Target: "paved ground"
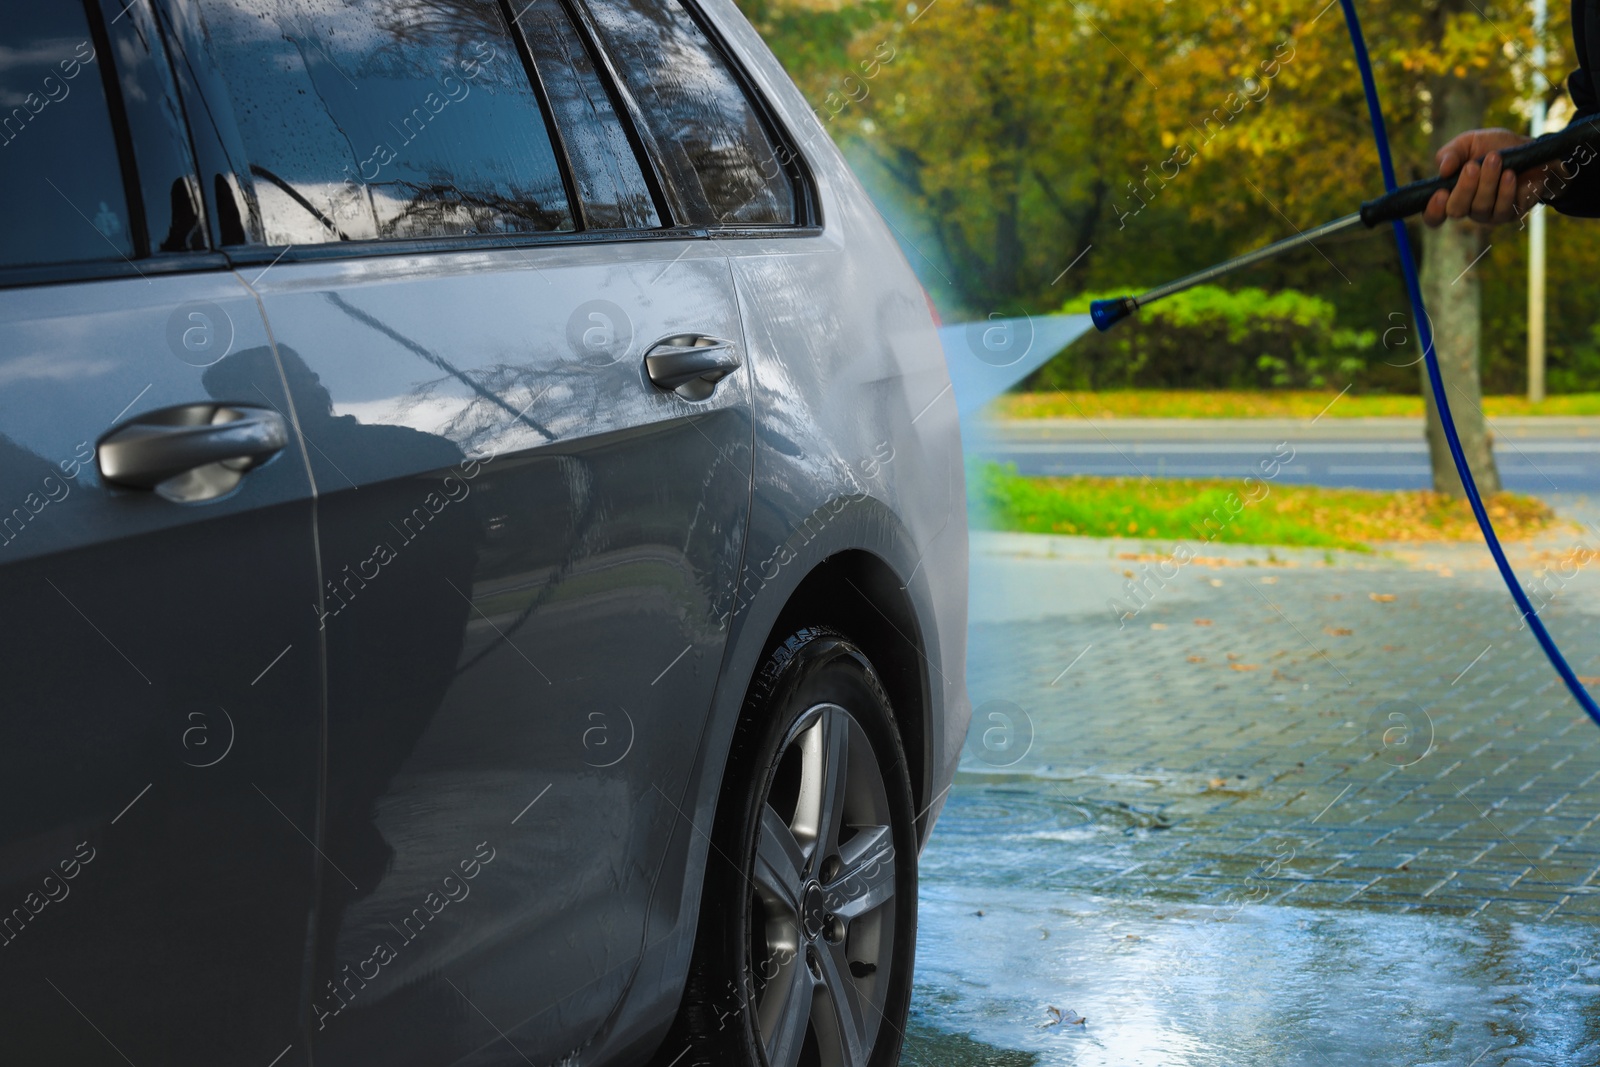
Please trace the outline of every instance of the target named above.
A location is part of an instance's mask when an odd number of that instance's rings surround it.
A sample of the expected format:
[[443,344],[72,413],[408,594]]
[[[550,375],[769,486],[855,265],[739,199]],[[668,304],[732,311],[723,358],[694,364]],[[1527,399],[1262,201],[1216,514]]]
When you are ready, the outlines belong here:
[[[1426,488],[1430,483],[1429,461],[1420,420],[1396,418],[1348,419],[1321,418],[1316,421],[1284,419],[1230,420],[1119,419],[1099,420],[1032,420],[973,425],[974,454],[1015,465],[1024,474],[1088,474],[1105,476],[1232,477],[1247,473],[1263,453],[1263,442],[1291,442],[1296,456],[1279,477],[1284,482],[1380,489]],[[1536,494],[1600,491],[1600,418],[1508,418],[1492,420],[1498,466],[1507,489]]]
[[[1600,733],[1563,691],[1476,547],[1375,557],[1236,548],[1206,550],[1120,628],[1107,600],[1172,546],[1021,535],[979,535],[974,541],[971,689],[978,712],[963,769],[924,861],[918,997],[905,1063],[936,1065],[1097,1065],[1600,1064]],[[1590,564],[1564,583],[1545,616],[1582,676],[1600,675],[1600,565]],[[1594,532],[1569,529],[1513,553],[1524,576],[1563,560],[1576,540],[1600,548]],[[1593,517],[1587,500],[1560,499],[1567,512]]]

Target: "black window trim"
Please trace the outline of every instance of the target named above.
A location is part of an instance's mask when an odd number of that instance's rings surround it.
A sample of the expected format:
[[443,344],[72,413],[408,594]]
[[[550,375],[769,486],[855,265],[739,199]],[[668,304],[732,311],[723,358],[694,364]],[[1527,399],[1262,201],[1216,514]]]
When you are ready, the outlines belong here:
[[116,63],[116,58],[99,0],[83,0],[90,35],[97,54],[97,72],[100,76],[106,101],[109,121],[113,133],[129,219],[129,229],[133,254],[131,258],[136,261],[149,257],[152,250],[145,203],[136,163],[130,127]]
[[103,17],[110,19],[107,30],[125,16],[132,32],[149,38],[153,63],[160,68],[151,72],[160,84],[160,94],[144,100],[131,102],[124,96],[125,113],[132,135],[134,114],[141,114],[145,128],[164,125],[160,112],[167,106],[171,107],[181,127],[181,166],[176,170],[152,170],[146,174],[138,165],[139,146],[136,140],[133,144],[136,169],[140,170],[140,185],[169,189],[174,181],[186,183],[195,199],[198,233],[203,247],[169,251],[162,250],[164,239],[149,229],[152,197],[159,197],[154,188],[149,188],[143,198],[149,242],[148,256],[155,260],[209,253],[214,246],[210,234],[210,215],[201,189],[200,168],[187,101],[182,92],[173,39],[154,0],[99,0]]
[[567,149],[566,139],[556,120],[550,96],[543,78],[539,73],[521,27],[512,12],[510,0],[498,0],[497,6],[539,107],[562,183],[576,233],[589,229],[586,209],[579,194],[570,154]]
[[0,268],[0,291],[47,285],[97,282],[124,278],[134,279],[175,274],[185,274],[228,270],[231,265],[227,257],[215,251],[193,252],[166,253],[129,261],[115,260],[86,261],[62,264]]
[[[555,0],[577,35],[612,106],[613,112],[635,158],[661,226],[647,229],[671,229],[671,214],[661,176],[656,172],[653,158],[646,152],[631,113],[618,96],[619,83],[608,66],[609,60],[600,50],[592,30],[583,20],[588,14],[576,12],[567,0]],[[517,19],[507,14],[508,24],[545,113],[552,139],[558,146],[558,161],[562,166],[579,232],[603,229],[613,232],[618,228],[590,227],[570,155],[566,150],[565,136],[526,37],[526,32]],[[511,0],[502,0],[508,12]]]
[[613,108],[635,153],[665,229],[691,229],[675,208],[673,191],[659,160],[661,154],[647,125],[642,120],[642,113],[603,42],[592,13],[582,0],[562,0],[595,65],[597,75],[613,100]]

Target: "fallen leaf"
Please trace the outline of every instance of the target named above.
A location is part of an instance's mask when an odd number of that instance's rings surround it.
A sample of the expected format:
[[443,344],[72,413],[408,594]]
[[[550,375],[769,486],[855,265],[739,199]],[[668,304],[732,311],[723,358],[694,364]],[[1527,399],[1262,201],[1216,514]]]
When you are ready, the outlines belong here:
[[1208,579],[1209,584],[1214,587],[1221,587],[1225,583],[1220,579],[1211,578],[1213,579]]
[[1047,1006],[1047,1011],[1052,1018],[1042,1025],[1041,1028],[1053,1026],[1060,1024],[1073,1025],[1086,1025],[1086,1018],[1078,1015],[1070,1009],[1060,1009],[1053,1006]]
[[1189,655],[1186,660],[1191,663],[1200,663],[1205,661],[1205,657],[1201,656]]
[[1243,657],[1239,654],[1231,653],[1227,653],[1226,658],[1230,661],[1235,661],[1240,659]]
[[1211,619],[1195,619],[1193,624],[1200,626],[1210,626],[1214,624]]
[[1150,629],[1155,630],[1164,630],[1168,628],[1168,624],[1162,623],[1150,623]]
[[1224,778],[1213,778],[1209,780],[1208,785],[1211,788],[1222,788],[1227,784],[1227,780]]
[[1323,632],[1332,636],[1350,636],[1354,632],[1349,628],[1344,627],[1324,626]]
[[1389,594],[1369,593],[1369,597],[1372,601],[1382,603],[1388,603],[1396,600],[1396,594]]
[[1382,646],[1382,650],[1388,652],[1393,652],[1401,650],[1401,646],[1387,644]]
[[1577,676],[1580,683],[1587,686],[1592,685],[1600,685],[1600,676]]
[[1230,663],[1230,669],[1237,671],[1254,671],[1260,669],[1260,666],[1256,664]]

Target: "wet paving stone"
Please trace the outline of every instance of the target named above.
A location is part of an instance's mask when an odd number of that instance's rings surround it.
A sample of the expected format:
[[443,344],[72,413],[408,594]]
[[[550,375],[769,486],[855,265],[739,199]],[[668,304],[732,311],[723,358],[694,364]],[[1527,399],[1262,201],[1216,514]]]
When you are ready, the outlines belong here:
[[[1340,557],[1326,566],[1319,555],[1228,549],[1217,566],[1190,565],[1121,626],[1106,602],[1137,563],[1105,543],[1048,538],[1049,550],[1015,539],[976,540],[969,679],[976,715],[968,753],[924,860],[917,1010],[904,1062],[963,1066],[1010,1049],[1043,1064],[1600,1064],[1600,750],[1600,733],[1561,686],[1495,579],[1464,552],[1439,561]],[[1545,615],[1580,676],[1600,675],[1599,580],[1582,574]],[[936,1043],[954,1034],[979,1043],[967,1059]],[[1056,1021],[1051,1006],[1087,1018],[1081,1026]]]

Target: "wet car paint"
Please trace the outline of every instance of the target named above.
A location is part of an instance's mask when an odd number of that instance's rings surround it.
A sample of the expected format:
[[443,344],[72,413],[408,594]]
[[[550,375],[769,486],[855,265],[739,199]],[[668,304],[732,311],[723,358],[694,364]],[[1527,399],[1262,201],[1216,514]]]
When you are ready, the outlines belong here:
[[[126,414],[215,399],[280,412],[295,430],[290,447],[222,498],[188,506],[104,487],[87,467],[0,564],[13,614],[6,647],[27,655],[20,701],[38,713],[8,761],[14,801],[3,879],[23,909],[71,884],[13,943],[49,982],[16,972],[8,1004],[31,1015],[8,1047],[74,1062],[276,1062],[533,1062],[637,1063],[654,1051],[680,1000],[698,913],[707,838],[734,721],[771,633],[839,592],[877,632],[912,752],[923,836],[940,810],[968,715],[963,678],[966,534],[956,413],[930,314],[904,258],[772,57],[729,3],[707,10],[800,141],[824,191],[819,234],[724,233],[693,239],[314,261],[238,249],[238,269],[120,281],[0,292],[6,341],[0,427],[25,453],[12,470],[41,479]],[[645,346],[686,331],[733,339],[746,364],[703,403],[663,394],[642,373]],[[198,301],[211,328],[230,327],[226,357],[192,367],[169,341]],[[220,100],[189,5],[173,2],[173,27],[197,53],[179,80]],[[207,175],[239,146],[223,109],[196,143]],[[599,314],[630,333],[620,351],[596,353],[583,339]],[[214,221],[235,178],[203,183]],[[115,672],[155,661],[148,694]]]
[[[359,266],[281,265],[258,284],[313,460],[325,587],[320,616],[328,651],[329,737],[326,851],[351,880],[327,879],[315,974],[318,1061],[362,1063],[376,1040],[395,1043],[391,1063],[434,1063],[496,1041],[496,1028],[534,1059],[562,1056],[573,1033],[598,1028],[625,987],[644,936],[644,914],[704,723],[725,640],[713,599],[732,582],[741,555],[750,489],[750,418],[744,374],[724,378],[710,400],[692,403],[653,386],[642,372],[643,354],[655,340],[686,334],[738,335],[739,323],[725,261],[705,242],[654,242],[621,258],[606,248],[387,259]],[[391,929],[480,843],[499,857],[463,898],[421,929]],[[628,309],[608,348],[569,344],[569,319],[590,330],[585,306]],[[347,987],[344,969],[370,957],[374,945],[388,945],[397,958]]]
[[[93,457],[95,440],[129,416],[174,405],[226,402],[262,407],[287,403],[258,307],[238,279],[225,273],[0,291],[0,526],[0,637],[11,726],[0,784],[6,818],[0,834],[0,993],[7,1059],[95,1064],[115,1055],[84,1017],[109,1034],[135,1062],[211,1062],[280,1052],[302,1032],[303,964],[319,863],[314,846],[322,707],[319,639],[309,600],[317,594],[311,481],[298,440],[203,510],[101,482]],[[187,349],[180,339],[203,322],[211,344]]]

